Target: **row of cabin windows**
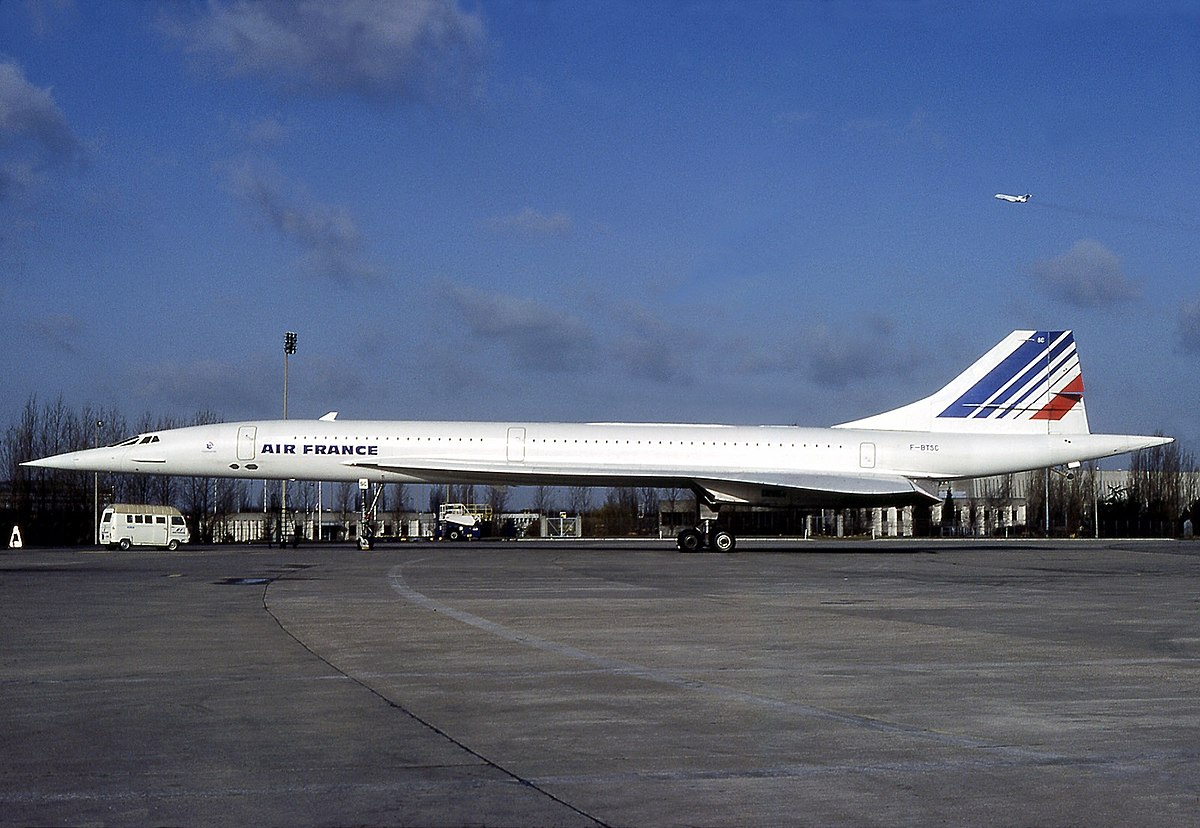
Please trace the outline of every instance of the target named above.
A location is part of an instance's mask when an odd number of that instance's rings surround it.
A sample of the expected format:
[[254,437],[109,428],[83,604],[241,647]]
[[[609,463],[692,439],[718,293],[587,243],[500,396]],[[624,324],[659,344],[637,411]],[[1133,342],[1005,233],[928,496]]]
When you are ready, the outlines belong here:
[[[764,443],[701,441],[667,441],[617,440],[561,439],[530,438],[524,441],[530,444],[542,443],[547,444],[581,444],[652,445],[706,446],[740,447],[795,448],[810,448],[809,444]],[[312,437],[305,436],[294,436],[292,440],[343,440],[355,442],[366,441],[390,441],[394,439],[399,442],[401,438],[382,437],[328,436]],[[403,437],[404,442],[475,442],[477,438],[412,437]],[[832,444],[825,444],[823,448],[830,449],[835,448]],[[821,444],[812,444],[812,448],[822,448]],[[484,443],[486,438],[478,438],[478,442]],[[499,441],[503,438],[492,438]],[[838,449],[845,448],[841,444]]]
[[[628,445],[634,444],[639,445],[664,445],[697,446],[697,441],[656,441],[644,441],[640,440],[634,441],[626,439],[623,444]],[[365,440],[379,442],[381,438],[377,437],[368,437],[364,438],[347,436],[343,437],[338,436],[310,437],[306,435],[302,437],[297,436],[292,439],[299,440],[335,440],[343,439],[357,441]],[[119,445],[145,444],[159,442],[160,438],[156,434],[139,439],[135,438]],[[749,447],[751,443],[727,442],[715,442],[702,441],[698,444],[703,447],[720,445],[726,447],[731,445],[735,447],[742,446]],[[443,437],[404,437],[405,442],[418,441],[416,442],[443,442]],[[798,447],[795,443],[785,444],[761,443],[755,442],[754,447],[781,448],[789,447],[794,448]],[[562,439],[563,444],[575,443],[592,444],[601,444],[601,440],[576,439],[572,441]],[[559,439],[544,439],[530,438],[525,442],[532,443],[560,443]],[[471,437],[467,438],[458,437],[457,442],[475,442],[476,438]],[[602,444],[622,444],[620,440],[606,440]],[[444,438],[444,442],[455,442],[455,438]],[[383,437],[383,441],[392,441],[392,437]],[[825,449],[833,448],[832,444],[826,444]],[[808,448],[809,444],[802,444],[800,448]],[[812,448],[821,448],[819,444],[813,444]],[[479,442],[483,443],[485,438],[479,438]],[[844,448],[840,444],[839,449]],[[398,437],[394,439],[399,441]]]

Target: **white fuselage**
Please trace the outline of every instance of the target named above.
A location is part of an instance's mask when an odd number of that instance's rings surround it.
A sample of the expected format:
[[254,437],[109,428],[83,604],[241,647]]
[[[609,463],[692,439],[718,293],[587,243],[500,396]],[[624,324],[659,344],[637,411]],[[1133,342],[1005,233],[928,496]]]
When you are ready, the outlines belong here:
[[[1119,454],[1138,448],[1126,436],[1094,434],[1050,435],[974,434],[777,426],[281,420],[197,426],[159,432],[135,444],[76,452],[54,458],[53,467],[80,470],[259,479],[293,479],[334,481],[547,483],[579,485],[686,485],[688,480],[736,480],[751,473],[778,476],[816,474],[866,478],[896,476],[933,481],[992,475]],[[774,496],[759,497],[760,484],[743,487],[723,483],[712,487],[723,500],[746,502],[777,502]]]

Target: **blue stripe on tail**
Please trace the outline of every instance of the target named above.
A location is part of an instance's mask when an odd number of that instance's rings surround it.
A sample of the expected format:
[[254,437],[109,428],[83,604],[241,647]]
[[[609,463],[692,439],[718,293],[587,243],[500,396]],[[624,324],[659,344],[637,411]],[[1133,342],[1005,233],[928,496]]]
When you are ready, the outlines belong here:
[[[945,418],[968,418],[978,414],[986,403],[990,412],[995,406],[1006,401],[1030,380],[1037,371],[1045,370],[1065,349],[1073,346],[1073,334],[1064,337],[1051,348],[1051,344],[1063,336],[1064,331],[1037,331],[998,364],[937,416]],[[1002,398],[989,403],[996,394],[1009,383],[1013,383],[1006,390]],[[1012,382],[1020,374],[1020,381]]]

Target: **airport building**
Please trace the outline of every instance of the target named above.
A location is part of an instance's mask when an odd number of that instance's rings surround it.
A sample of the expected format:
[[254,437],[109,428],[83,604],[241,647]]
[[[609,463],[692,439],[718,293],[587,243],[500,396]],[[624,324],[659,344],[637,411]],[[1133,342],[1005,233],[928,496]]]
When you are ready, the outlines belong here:
[[[748,507],[722,509],[722,518],[740,537],[1007,537],[1046,533],[1067,537],[1092,537],[1096,531],[1096,513],[1101,513],[1100,531],[1104,536],[1145,535],[1177,536],[1184,534],[1183,520],[1156,525],[1142,522],[1141,526],[1105,513],[1105,504],[1122,497],[1129,485],[1127,471],[1085,471],[1078,480],[1056,472],[1050,475],[1050,512],[1047,521],[1046,474],[1041,471],[954,481],[945,492],[947,500],[930,506],[914,506],[832,509],[807,512]],[[360,516],[357,511],[290,510],[285,521],[275,512],[241,512],[216,519],[215,540],[236,543],[291,542],[297,538],[307,541],[346,542],[358,538]],[[484,535],[508,538],[562,538],[606,533],[600,520],[561,512],[545,515],[527,510],[489,515]],[[384,540],[431,540],[441,538],[438,513],[399,509],[379,512],[374,523],[375,536]],[[642,522],[642,532],[668,539],[695,522],[695,501],[690,491],[676,489],[659,491],[657,527],[652,520]],[[1200,475],[1185,475],[1191,503],[1200,497]]]
[[[1183,515],[1177,520],[1138,519],[1107,506],[1129,492],[1129,473],[1124,470],[1086,470],[1077,478],[1053,470],[1048,479],[1044,470],[954,481],[945,492],[945,501],[929,506],[873,507],[793,513],[750,508],[721,513],[739,536],[859,537],[1003,537],[1047,533],[1064,537],[1090,537],[1096,533],[1098,512],[1101,536],[1190,536],[1189,527],[1196,515]],[[693,520],[695,505],[690,493],[684,492],[676,502],[663,501],[662,526],[664,537]],[[1180,474],[1181,502],[1196,504],[1200,494],[1200,473]]]
[[[1175,474],[1173,502],[1185,504],[1183,509],[1155,509],[1146,503],[1131,503],[1129,472],[1110,470],[1095,472],[1085,466],[1076,477],[1038,471],[952,482],[942,503],[924,506],[858,508],[804,512],[752,507],[723,508],[720,520],[740,537],[1007,537],[1049,534],[1061,537],[1094,537],[1098,529],[1101,537],[1137,536],[1186,537],[1200,510],[1200,474]],[[624,522],[606,520],[603,508],[578,514],[506,511],[485,522],[479,534],[507,538],[549,538],[638,535],[668,539],[696,522],[694,495],[686,489],[657,489],[657,504],[644,504]],[[206,512],[202,533],[187,509],[194,539],[232,543],[351,542],[358,539],[360,516],[350,501],[341,509],[302,507],[298,501],[283,517],[276,511]],[[69,499],[54,486],[23,508],[10,485],[0,487],[0,514],[35,544],[46,543],[73,527],[59,542],[78,543],[91,541],[95,527],[88,526],[94,492],[81,490]],[[437,512],[392,509],[379,511],[372,526],[375,536],[384,540],[411,540],[440,538]],[[106,506],[112,490],[98,501]]]

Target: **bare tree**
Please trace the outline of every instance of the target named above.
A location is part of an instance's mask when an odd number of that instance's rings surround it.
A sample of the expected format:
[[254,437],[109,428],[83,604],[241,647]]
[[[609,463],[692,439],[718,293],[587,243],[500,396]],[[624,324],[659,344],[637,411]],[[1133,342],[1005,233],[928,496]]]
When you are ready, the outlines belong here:
[[358,489],[355,483],[347,482],[343,482],[336,485],[334,494],[337,509],[341,514],[343,520],[346,520],[348,513],[356,512],[358,508],[357,497]]
[[507,510],[510,493],[509,487],[504,485],[490,486],[487,489],[487,503],[491,508],[494,515],[498,516]]
[[660,519],[660,497],[659,490],[653,487],[642,487],[637,490],[639,522],[643,531],[650,533],[657,533]]
[[569,511],[575,515],[581,516],[590,509],[591,503],[591,491],[589,487],[576,486],[572,486],[567,488],[567,495]]
[[[227,513],[228,507],[222,504],[231,504],[237,497],[230,488],[222,485],[225,479],[206,477],[189,478],[183,483],[185,506],[183,510],[197,528],[197,533],[202,542],[211,543],[214,539],[213,535],[215,523]],[[210,410],[203,410],[195,413],[190,425],[203,425],[220,422],[220,416]],[[153,425],[148,429],[139,427],[139,432],[146,430],[157,430]]]
[[412,502],[407,484],[403,483],[395,483],[391,484],[392,498],[392,510],[396,512],[403,512],[412,508]]
[[1197,466],[1195,456],[1176,442],[1141,450],[1133,454],[1130,461],[1128,492],[1131,506],[1139,512],[1139,517],[1153,521],[1177,522],[1196,500],[1196,484]]
[[608,490],[604,504],[595,513],[595,518],[598,524],[597,531],[605,535],[626,535],[634,533],[638,527],[638,489],[626,487],[613,487]]
[[555,510],[553,499],[553,487],[544,485],[540,485],[534,488],[532,507],[535,511],[542,515],[547,515],[551,513]]
[[94,479],[93,474],[84,472],[65,472],[20,466],[22,462],[40,457],[86,448],[94,437],[94,428],[87,431],[92,437],[86,436],[79,417],[68,409],[62,398],[39,406],[36,397],[31,395],[22,411],[18,423],[5,431],[4,448],[4,466],[9,475],[11,507],[14,519],[24,523],[29,538],[44,542],[89,543],[95,534],[91,519]]

